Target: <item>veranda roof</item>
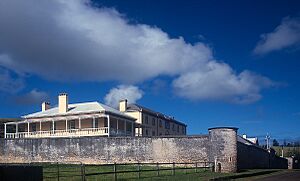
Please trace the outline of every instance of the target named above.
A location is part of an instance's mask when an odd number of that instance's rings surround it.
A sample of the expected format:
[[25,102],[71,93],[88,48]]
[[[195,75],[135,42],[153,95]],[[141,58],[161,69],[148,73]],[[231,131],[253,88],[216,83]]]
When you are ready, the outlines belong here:
[[126,114],[106,105],[102,104],[98,102],[84,102],[86,103],[82,103],[70,104],[68,106],[68,111],[65,113],[59,113],[59,111],[58,107],[54,107],[47,110],[34,113],[23,116],[21,117],[25,119],[30,119],[48,117],[60,117],[83,114],[100,113],[105,113],[126,118],[131,120],[135,120],[136,119]]

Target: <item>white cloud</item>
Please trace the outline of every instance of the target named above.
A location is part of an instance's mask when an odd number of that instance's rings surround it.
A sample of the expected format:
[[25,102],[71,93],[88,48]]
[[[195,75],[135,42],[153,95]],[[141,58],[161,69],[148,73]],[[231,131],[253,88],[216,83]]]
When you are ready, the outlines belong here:
[[34,89],[29,92],[23,95],[19,96],[15,98],[15,102],[19,104],[28,105],[33,105],[40,104],[44,101],[48,101],[49,99],[49,97],[47,93],[42,91],[39,91],[35,89]]
[[193,100],[223,100],[228,102],[245,104],[254,102],[260,99],[261,97],[260,93],[261,89],[269,87],[275,84],[269,79],[255,74],[248,71],[244,71],[240,74],[236,75],[233,71],[227,64],[223,64],[212,61],[207,64],[207,70],[190,72],[182,75],[178,78],[173,81],[173,85],[175,88],[175,93],[180,96]]
[[256,54],[264,54],[268,53],[272,51],[280,50],[284,48],[290,47],[292,46],[300,43],[300,17],[292,18],[286,17],[288,18],[284,18],[279,26],[275,28],[276,29],[272,32],[264,34],[261,35],[261,39],[258,43],[254,50],[255,55]]
[[123,99],[127,99],[128,103],[134,103],[138,100],[141,99],[143,95],[143,91],[138,88],[138,87],[130,85],[120,85],[115,88],[112,88],[107,95],[106,95],[104,99],[106,104],[111,106],[117,108],[119,104],[119,101]]
[[81,80],[100,81],[115,80],[125,82],[136,82],[145,80],[160,75],[174,75],[189,70],[190,68],[199,66],[212,57],[210,49],[204,43],[199,43],[192,45],[185,42],[183,38],[170,38],[167,33],[156,27],[152,27],[144,24],[132,24],[123,16],[113,9],[107,8],[96,9],[85,1],[62,0],[42,1],[31,0],[25,1],[15,1],[5,0],[0,2],[0,51],[7,53],[10,57],[10,61],[0,62],[4,66],[22,72],[34,73],[48,79],[55,80]]
[[[186,42],[182,37],[172,39],[168,34],[157,27],[129,22],[124,15],[111,8],[94,8],[88,0],[63,0],[41,1],[33,0],[21,1],[1,0],[0,5],[0,52],[5,53],[8,57],[5,62],[0,60],[0,65],[4,66],[21,74],[35,74],[50,80],[67,81],[106,81],[115,80],[125,84],[145,81],[160,75],[165,75],[171,78],[178,77],[173,83],[177,94],[184,97],[200,99],[241,99],[239,98],[257,100],[261,97],[259,90],[269,86],[260,84],[255,81],[248,83],[244,83],[245,78],[241,78],[242,74],[235,74],[228,65],[214,60],[212,51],[206,44],[199,42],[192,44]],[[266,78],[248,73],[248,79],[266,79]],[[226,92],[220,93],[220,89],[213,88],[226,88]],[[202,75],[206,77],[207,81],[200,81]],[[195,93],[195,88],[205,89],[199,91]],[[205,93],[208,86],[211,93]],[[196,81],[190,81],[198,77]]]

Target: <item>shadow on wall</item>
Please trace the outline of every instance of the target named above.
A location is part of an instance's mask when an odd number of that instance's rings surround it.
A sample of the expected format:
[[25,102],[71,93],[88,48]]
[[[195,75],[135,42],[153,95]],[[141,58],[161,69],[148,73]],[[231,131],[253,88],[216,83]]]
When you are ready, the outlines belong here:
[[237,162],[238,170],[247,169],[287,169],[288,167],[288,163],[287,159],[280,157],[276,155],[274,150],[272,148],[268,151],[256,145],[250,145],[242,143],[238,141],[237,144]]

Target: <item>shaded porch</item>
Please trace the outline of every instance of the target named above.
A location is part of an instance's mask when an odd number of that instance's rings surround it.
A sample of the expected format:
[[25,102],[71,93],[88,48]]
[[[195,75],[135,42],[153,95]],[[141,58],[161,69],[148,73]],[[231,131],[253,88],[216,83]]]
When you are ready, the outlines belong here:
[[[5,123],[4,128],[5,138],[34,138],[57,137],[67,137],[90,136],[134,136],[135,128],[134,130],[135,125],[134,121],[123,118],[116,117],[111,115],[99,114],[92,114],[88,115],[82,115],[59,117],[48,118],[28,119],[23,120],[25,121]],[[8,130],[14,130],[14,132],[8,132]],[[6,128],[10,127],[10,129]]]

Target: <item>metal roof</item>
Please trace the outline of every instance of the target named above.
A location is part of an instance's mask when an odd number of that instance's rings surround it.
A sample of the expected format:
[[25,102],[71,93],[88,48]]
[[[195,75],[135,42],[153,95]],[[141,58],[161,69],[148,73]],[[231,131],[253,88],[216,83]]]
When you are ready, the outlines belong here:
[[171,121],[182,125],[187,126],[187,125],[181,122],[174,119],[174,117],[169,116],[159,112],[154,111],[150,109],[137,104],[129,104],[127,107],[127,111],[129,112],[134,110],[135,111],[140,111],[140,112],[144,111],[153,115],[159,117],[163,119],[166,119]]
[[111,114],[119,116],[124,117],[131,119],[136,119],[132,117],[111,107],[108,106],[100,103],[98,102],[86,102],[84,103],[68,104],[68,111],[65,113],[59,113],[59,111],[58,107],[54,107],[47,110],[34,113],[22,116],[24,118],[37,118],[44,117],[63,116],[74,115],[78,114],[91,113],[99,112]]

